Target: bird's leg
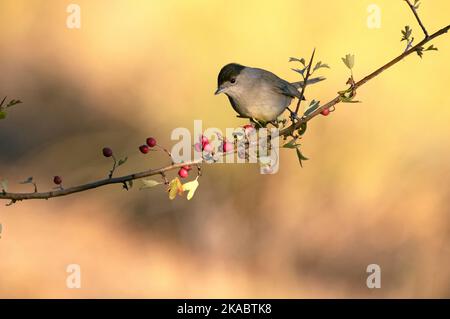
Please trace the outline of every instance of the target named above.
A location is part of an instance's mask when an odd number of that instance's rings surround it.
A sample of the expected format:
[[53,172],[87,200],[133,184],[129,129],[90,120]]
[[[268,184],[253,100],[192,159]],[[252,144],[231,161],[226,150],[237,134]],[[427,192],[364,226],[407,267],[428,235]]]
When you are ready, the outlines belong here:
[[275,120],[268,122],[274,126],[274,127],[279,128],[279,121],[278,120]]
[[264,128],[267,124],[266,122],[255,120],[257,119],[251,118],[250,117],[250,121],[255,124],[256,124],[258,128]]
[[290,113],[290,118],[293,123],[295,123],[296,119],[297,120],[299,121],[300,119],[297,114],[297,113],[293,111],[288,107],[287,109]]

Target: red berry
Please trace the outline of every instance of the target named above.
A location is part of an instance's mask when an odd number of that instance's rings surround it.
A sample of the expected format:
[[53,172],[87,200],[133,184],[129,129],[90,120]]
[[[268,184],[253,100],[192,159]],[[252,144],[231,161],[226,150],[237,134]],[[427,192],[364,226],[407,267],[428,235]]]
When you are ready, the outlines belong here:
[[141,145],[139,148],[139,149],[141,153],[146,154],[148,153],[150,149],[148,145]]
[[227,153],[233,150],[233,144],[229,142],[225,141],[224,140],[222,147],[224,153]]
[[152,147],[156,146],[157,142],[155,138],[151,137],[147,138],[146,142],[148,146],[152,148]]
[[243,126],[243,128],[246,134],[248,135],[254,131],[256,129],[252,126],[254,125],[248,124],[247,124]]
[[193,168],[189,165],[184,165],[186,166],[181,167],[187,171],[189,171]]
[[204,145],[209,143],[209,142],[208,138],[203,135],[202,135],[200,139],[201,144],[204,146]]
[[107,147],[106,147],[104,148],[103,148],[102,152],[105,157],[111,157],[113,154],[113,152],[111,148]]
[[53,182],[57,185],[63,184],[62,183],[62,178],[59,176],[55,176],[53,180]]
[[321,114],[324,116],[328,116],[330,114],[330,110],[328,108],[323,110],[322,109]]
[[188,170],[184,169],[186,168],[182,168],[178,171],[178,175],[182,178],[184,178],[188,177]]

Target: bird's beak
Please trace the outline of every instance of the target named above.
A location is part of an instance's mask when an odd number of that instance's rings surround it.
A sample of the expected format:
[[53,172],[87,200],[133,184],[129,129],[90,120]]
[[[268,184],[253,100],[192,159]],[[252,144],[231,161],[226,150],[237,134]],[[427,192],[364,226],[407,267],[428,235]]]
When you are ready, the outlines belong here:
[[221,87],[217,88],[217,89],[214,94],[217,95],[223,92],[223,88],[219,88]]

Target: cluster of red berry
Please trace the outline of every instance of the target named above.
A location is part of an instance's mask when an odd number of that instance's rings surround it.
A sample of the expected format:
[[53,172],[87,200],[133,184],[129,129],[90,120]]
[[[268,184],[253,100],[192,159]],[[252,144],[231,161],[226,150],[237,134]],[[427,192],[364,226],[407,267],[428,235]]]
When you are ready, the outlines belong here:
[[157,144],[156,138],[150,137],[146,139],[146,144],[140,146],[139,149],[141,153],[146,154],[150,151],[150,148],[152,148],[156,146]]
[[[202,135],[199,142],[194,145],[194,147],[197,152],[201,152],[212,153],[214,149],[209,139],[203,135]],[[155,138],[151,137],[146,139],[146,144],[139,146],[139,151],[143,154],[147,154],[153,147],[157,146],[157,142]],[[222,152],[227,153],[233,151],[234,147],[232,143],[224,139],[220,147]],[[189,175],[189,171],[193,168],[189,165],[184,165],[179,169],[178,173],[179,177],[183,178],[187,178]],[[102,152],[103,156],[107,158],[113,157],[113,150],[108,147],[103,147]],[[56,175],[53,180],[56,185],[61,186],[62,182],[62,177]],[[243,127],[247,135],[255,128],[249,124]]]
[[182,166],[178,172],[179,177],[183,178],[187,178],[189,174],[189,171],[193,168],[189,165],[186,165]]
[[[210,153],[213,151],[213,147],[211,143],[208,138],[203,135],[200,138],[200,140],[198,144],[197,142],[194,146],[195,151],[200,152]],[[233,149],[233,145],[232,143],[225,140],[222,143],[220,148],[222,152],[227,153],[232,151]]]

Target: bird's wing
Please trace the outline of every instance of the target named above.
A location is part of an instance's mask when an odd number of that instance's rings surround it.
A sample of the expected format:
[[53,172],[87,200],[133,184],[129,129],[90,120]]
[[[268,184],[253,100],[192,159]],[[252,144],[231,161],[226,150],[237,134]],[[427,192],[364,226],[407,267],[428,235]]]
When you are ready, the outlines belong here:
[[287,96],[295,98],[300,98],[301,94],[297,89],[296,87],[287,82],[278,82],[278,83],[275,89],[280,93]]
[[276,93],[285,95],[289,97],[295,98],[299,98],[301,94],[297,89],[295,86],[273,74],[273,73],[268,72],[263,75],[264,80],[267,81]]
[[[315,77],[317,78],[308,79],[307,83],[308,85],[317,83],[326,79],[325,77]],[[301,81],[297,82],[291,83],[294,87],[298,88],[302,88],[304,85],[304,81]]]

